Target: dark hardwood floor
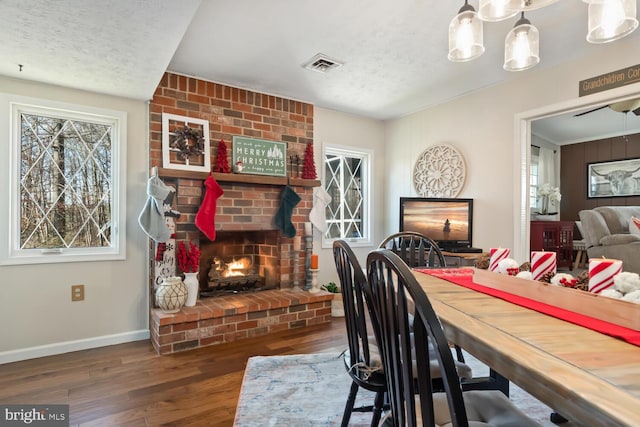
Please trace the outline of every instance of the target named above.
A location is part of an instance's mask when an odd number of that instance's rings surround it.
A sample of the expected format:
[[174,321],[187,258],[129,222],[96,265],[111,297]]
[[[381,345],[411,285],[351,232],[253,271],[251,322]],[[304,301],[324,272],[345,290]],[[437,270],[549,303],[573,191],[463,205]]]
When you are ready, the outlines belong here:
[[260,337],[168,355],[158,356],[149,341],[141,341],[0,365],[0,402],[4,404],[70,404],[70,426],[232,426],[246,362],[250,356],[308,353],[328,351],[342,351],[346,346],[346,333],[343,318],[335,318],[328,324],[296,329]]

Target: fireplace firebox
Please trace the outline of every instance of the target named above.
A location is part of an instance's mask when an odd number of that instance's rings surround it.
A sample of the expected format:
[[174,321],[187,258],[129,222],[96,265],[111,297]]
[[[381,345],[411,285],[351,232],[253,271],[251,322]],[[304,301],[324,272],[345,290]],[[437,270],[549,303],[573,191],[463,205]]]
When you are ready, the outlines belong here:
[[202,236],[200,242],[201,253],[200,268],[200,297],[210,297],[280,288],[281,280],[278,279],[280,267],[278,260],[282,257],[279,253],[280,241],[279,233],[275,230],[265,230],[261,231],[243,231],[219,232],[216,240],[212,242]]

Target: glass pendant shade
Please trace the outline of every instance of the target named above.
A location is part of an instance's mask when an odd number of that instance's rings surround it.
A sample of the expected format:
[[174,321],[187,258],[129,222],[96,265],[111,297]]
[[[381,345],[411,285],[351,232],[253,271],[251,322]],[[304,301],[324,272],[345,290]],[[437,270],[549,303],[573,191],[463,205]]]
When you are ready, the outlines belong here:
[[620,39],[634,31],[638,26],[638,21],[636,18],[636,0],[589,0],[588,13],[588,33],[586,38],[589,43],[605,43]]
[[478,18],[474,8],[466,3],[460,10],[458,14],[453,18],[449,26],[449,47],[448,60],[455,62],[462,62],[471,60],[476,58],[483,54],[485,50],[483,43],[483,26],[482,21]]
[[505,60],[503,68],[508,71],[520,71],[528,69],[539,63],[539,33],[536,27],[530,24],[529,20],[525,19],[523,14],[522,18],[517,21],[515,26],[507,35],[505,41]]
[[514,16],[524,9],[525,5],[525,0],[480,0],[479,4],[478,13],[479,18],[484,21],[493,22],[504,20]]

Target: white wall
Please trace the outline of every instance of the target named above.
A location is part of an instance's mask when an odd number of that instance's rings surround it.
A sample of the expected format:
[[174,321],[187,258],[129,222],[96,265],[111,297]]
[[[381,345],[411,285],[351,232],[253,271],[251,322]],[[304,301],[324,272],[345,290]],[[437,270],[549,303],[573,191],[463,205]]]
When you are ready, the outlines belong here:
[[[386,123],[385,168],[392,172],[387,175],[386,208],[386,232],[396,231],[398,222],[398,198],[402,196],[416,196],[411,177],[414,163],[419,154],[429,146],[446,143],[455,146],[465,158],[467,168],[466,183],[458,197],[474,198],[474,219],[473,244],[486,250],[495,246],[515,248],[515,258],[522,262],[526,254],[520,241],[525,238],[525,231],[520,230],[518,212],[520,204],[521,144],[516,115],[549,107],[549,112],[564,104],[586,103],[615,94],[639,92],[638,83],[604,94],[593,95],[578,100],[578,84],[581,80],[640,63],[640,52],[634,39],[599,46],[596,54],[553,69],[536,68],[524,72],[512,82],[478,91],[442,105],[415,113]],[[502,72],[500,64],[496,64],[496,72]],[[544,62],[544,52],[540,53]]]
[[[352,247],[363,268],[365,265],[367,253],[376,247],[384,237],[385,196],[384,191],[388,168],[384,155],[384,131],[383,122],[316,107],[314,113],[314,153],[316,165],[320,165],[318,169],[318,176],[322,177],[323,151],[325,144],[367,149],[374,151],[373,166],[372,203],[372,230],[371,247]],[[338,282],[332,250],[328,248],[322,249],[321,234],[314,228],[314,253],[319,254],[319,267],[318,280],[321,285],[331,281]]]
[[[148,338],[148,272],[147,239],[136,222],[146,196],[147,161],[148,155],[147,129],[148,117],[145,102],[112,97],[53,86],[0,77],[0,92],[122,111],[127,112],[127,187],[126,260],[114,262],[92,262],[11,266],[0,266],[0,363],[132,340]],[[0,188],[8,188],[7,160],[9,149],[8,132],[3,132],[0,138],[0,162],[6,162],[0,169]],[[85,284],[85,301],[71,302],[71,288],[73,284]],[[6,239],[7,230],[4,226],[0,228],[0,238]],[[7,203],[7,193],[4,189],[0,196],[3,204]]]

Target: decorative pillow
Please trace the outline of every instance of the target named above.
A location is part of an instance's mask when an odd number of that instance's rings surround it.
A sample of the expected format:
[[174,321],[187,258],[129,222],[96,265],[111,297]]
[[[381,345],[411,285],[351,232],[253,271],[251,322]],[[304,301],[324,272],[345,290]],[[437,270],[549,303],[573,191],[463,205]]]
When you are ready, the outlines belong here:
[[630,220],[629,227],[629,232],[636,235],[640,236],[640,219],[633,216],[632,216]]

